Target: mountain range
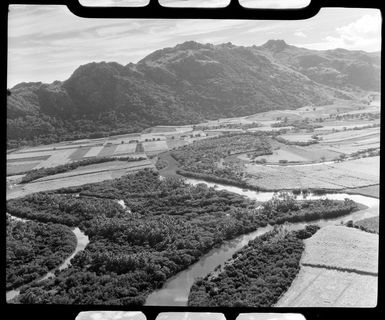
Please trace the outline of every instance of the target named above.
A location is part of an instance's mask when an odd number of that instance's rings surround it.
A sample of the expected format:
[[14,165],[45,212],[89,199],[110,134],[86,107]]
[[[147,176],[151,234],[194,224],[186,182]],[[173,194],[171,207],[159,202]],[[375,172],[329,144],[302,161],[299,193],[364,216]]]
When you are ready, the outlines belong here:
[[17,84],[9,90],[7,101],[7,147],[14,147],[26,144],[48,143],[83,138],[92,138],[114,134],[136,132],[154,125],[177,125],[195,123],[205,120],[248,115],[275,109],[293,109],[308,105],[320,105],[332,103],[337,100],[354,100],[365,91],[380,91],[380,73],[381,59],[380,52],[374,53],[341,49],[318,51],[292,46],[281,40],[270,40],[263,45],[247,47],[234,45],[230,43],[215,45],[190,41],[153,52],[135,64],[130,63],[125,66],[115,62],[94,62],[78,67],[68,79],[47,84],[39,82]]

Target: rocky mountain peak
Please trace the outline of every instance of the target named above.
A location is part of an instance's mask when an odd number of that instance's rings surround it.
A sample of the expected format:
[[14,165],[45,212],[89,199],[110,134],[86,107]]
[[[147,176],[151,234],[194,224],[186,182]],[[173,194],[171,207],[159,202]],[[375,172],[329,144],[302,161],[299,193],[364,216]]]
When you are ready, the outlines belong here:
[[266,48],[274,52],[277,52],[282,51],[288,47],[288,44],[283,40],[268,40],[262,47]]

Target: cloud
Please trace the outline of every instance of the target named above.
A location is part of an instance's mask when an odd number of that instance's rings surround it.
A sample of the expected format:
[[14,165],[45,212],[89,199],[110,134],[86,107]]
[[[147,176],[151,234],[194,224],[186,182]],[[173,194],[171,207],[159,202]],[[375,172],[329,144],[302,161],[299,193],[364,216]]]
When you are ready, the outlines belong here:
[[368,38],[378,37],[381,32],[381,18],[377,15],[365,15],[354,22],[344,26],[337,28],[338,37],[334,37],[330,36],[325,39],[330,41],[341,42],[347,44],[347,46],[353,46],[359,43]]
[[301,31],[298,31],[293,34],[295,35],[297,35],[295,36],[306,38],[307,37],[305,33]]
[[307,47],[313,49],[325,49],[344,48],[354,50],[377,51],[381,51],[381,15],[378,10],[376,13],[364,15],[353,22],[336,28],[336,35],[330,35],[325,37],[323,41],[307,44]]
[[[93,19],[81,18],[71,13],[66,6],[44,5],[10,5],[8,24],[8,87],[24,81],[36,81],[49,82],[67,79],[79,65],[95,61],[115,61],[123,65],[131,62],[135,63],[154,51],[190,40],[216,44],[230,42],[236,45],[250,46],[263,44],[270,39],[284,39],[287,43],[312,49],[326,49],[340,47],[372,51],[379,50],[380,34],[376,31],[376,26],[370,18],[360,19],[367,15],[376,17],[379,26],[381,19],[374,9],[324,9],[312,19],[296,21],[229,20],[155,19]],[[308,37],[301,37],[298,32],[304,32]]]

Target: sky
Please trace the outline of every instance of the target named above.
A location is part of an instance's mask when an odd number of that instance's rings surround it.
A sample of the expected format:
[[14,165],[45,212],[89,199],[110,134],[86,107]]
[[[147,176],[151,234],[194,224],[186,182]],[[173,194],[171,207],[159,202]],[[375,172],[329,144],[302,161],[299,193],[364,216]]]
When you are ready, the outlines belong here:
[[379,10],[371,9],[326,8],[310,19],[295,21],[237,20],[202,20],[162,19],[99,19],[81,18],[71,13],[66,6],[42,5],[11,5],[9,10],[8,31],[8,85],[9,89],[19,82],[40,82],[50,83],[56,80],[65,81],[81,65],[91,62],[112,61],[125,65],[131,62],[135,63],[154,51],[167,47],[172,47],[179,43],[192,40],[203,43],[217,44],[231,42],[236,45],[250,46],[261,45],[271,39],[282,39],[292,45],[319,50],[341,48],[372,52],[381,50],[381,14]]
[[87,311],[85,312],[80,312],[78,316],[77,316],[75,320],[146,320],[146,319],[145,315],[141,312],[136,312],[114,311]]

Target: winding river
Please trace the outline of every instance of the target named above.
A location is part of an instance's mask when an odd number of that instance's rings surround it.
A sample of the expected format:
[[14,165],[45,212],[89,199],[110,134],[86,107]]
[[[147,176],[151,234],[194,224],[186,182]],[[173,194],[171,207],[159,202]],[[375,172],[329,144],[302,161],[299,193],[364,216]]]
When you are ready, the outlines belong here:
[[[145,305],[150,306],[186,306],[190,289],[194,281],[198,277],[204,277],[215,269],[219,265],[223,265],[234,253],[242,248],[251,240],[273,229],[273,226],[266,226],[248,234],[243,235],[224,243],[218,248],[213,249],[205,255],[197,262],[168,280],[162,288],[149,295],[146,301]],[[306,199],[319,199],[325,197],[336,200],[342,200],[349,198],[368,207],[368,208],[337,218],[331,219],[323,219],[311,222],[320,226],[333,225],[350,220],[354,221],[379,215],[379,199],[360,195],[352,195],[345,193],[334,193],[320,196],[312,195],[308,195]],[[206,182],[202,180],[190,179],[185,180],[192,185],[203,183],[218,190],[225,190],[245,196],[253,200],[262,201],[267,201],[273,196],[274,192],[259,192],[243,189],[236,187]],[[287,225],[292,230],[304,228],[308,223],[291,223]],[[303,198],[300,195],[298,199]]]
[[[248,234],[242,235],[232,240],[224,242],[220,247],[214,248],[206,254],[197,262],[168,280],[161,289],[155,291],[148,296],[145,305],[170,306],[186,306],[190,289],[194,281],[198,277],[204,277],[211,272],[218,266],[223,264],[232,257],[234,253],[244,247],[249,241],[254,239],[273,229],[273,227],[268,225]],[[379,215],[379,199],[360,195],[355,195],[344,193],[332,193],[320,196],[318,195],[308,195],[305,199],[319,199],[325,197],[335,200],[343,200],[348,197],[358,203],[365,205],[367,208],[338,218],[330,219],[323,219],[310,222],[323,226],[337,224],[350,220],[354,221]],[[274,192],[260,192],[244,189],[237,187],[218,184],[195,179],[186,179],[186,182],[195,185],[202,183],[217,190],[226,190],[247,197],[252,200],[263,202],[272,198]],[[77,240],[77,245],[75,250],[57,269],[62,270],[68,267],[72,258],[80,251],[85,249],[89,241],[88,237],[78,228],[72,230],[76,236]],[[6,292],[6,300],[8,301],[16,297],[20,292],[20,288]],[[292,223],[287,226],[293,230],[303,228],[308,223]],[[54,276],[53,270],[51,271],[37,281],[41,281]],[[116,201],[124,208],[128,210],[123,200]],[[27,220],[14,217],[12,218],[27,222]],[[297,198],[303,199],[302,195]]]
[[[77,244],[75,249],[71,255],[65,259],[63,263],[55,269],[50,271],[42,277],[35,281],[39,282],[49,278],[55,276],[54,273],[56,269],[60,270],[60,271],[65,269],[69,266],[71,261],[75,256],[79,252],[85,249],[89,242],[89,238],[77,227],[71,230],[75,235],[77,240]],[[7,302],[17,297],[20,293],[21,287],[14,289],[6,292],[6,300]],[[24,222],[26,222],[29,220],[15,217],[10,215],[13,219]]]

